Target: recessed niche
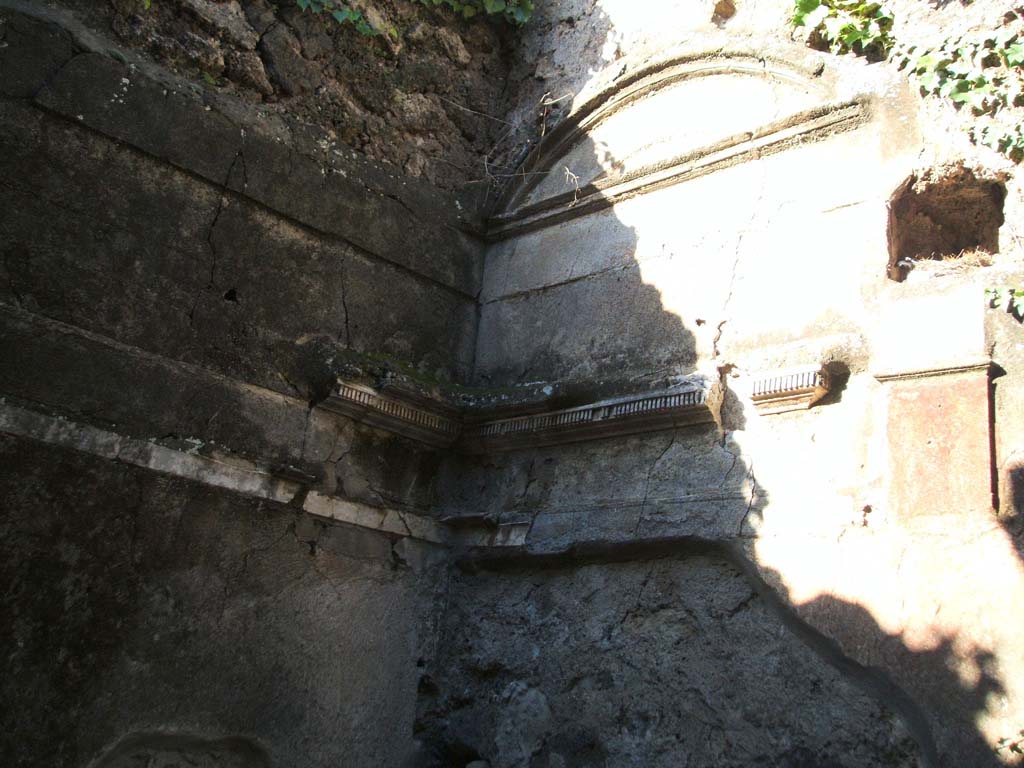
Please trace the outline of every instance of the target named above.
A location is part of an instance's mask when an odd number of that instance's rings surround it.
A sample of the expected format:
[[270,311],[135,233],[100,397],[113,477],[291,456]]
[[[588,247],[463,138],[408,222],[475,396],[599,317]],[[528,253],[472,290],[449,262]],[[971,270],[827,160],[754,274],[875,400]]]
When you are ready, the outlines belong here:
[[736,14],[736,6],[734,0],[718,0],[714,7],[712,19],[712,22],[721,27]]
[[889,202],[889,254],[888,277],[901,282],[918,262],[924,260],[955,260],[968,256],[977,262],[979,254],[998,253],[1000,228],[1004,221],[1003,207],[1006,194],[1005,185],[1001,180],[980,178],[971,169],[957,168],[913,176],[902,184]]

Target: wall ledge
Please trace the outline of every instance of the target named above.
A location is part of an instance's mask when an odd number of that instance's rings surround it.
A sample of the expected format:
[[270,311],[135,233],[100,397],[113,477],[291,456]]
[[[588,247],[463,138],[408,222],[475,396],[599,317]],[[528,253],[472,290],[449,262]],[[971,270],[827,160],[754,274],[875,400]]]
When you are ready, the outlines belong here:
[[436,447],[452,447],[472,453],[495,452],[576,442],[717,422],[722,399],[722,388],[719,379],[701,374],[694,374],[672,387],[600,400],[582,405],[538,411],[535,405],[528,406],[529,413],[507,413],[501,418],[492,418],[480,405],[458,409],[439,399],[410,394],[398,389],[385,391],[357,382],[339,379],[332,395],[323,403],[323,407],[352,419]]
[[880,382],[885,382],[912,379],[929,378],[950,375],[987,371],[992,367],[992,361],[988,358],[974,358],[958,363],[940,366],[923,368],[915,368],[903,371],[887,370],[878,371],[873,373],[874,378]]
[[751,397],[758,412],[765,415],[809,408],[828,394],[832,385],[831,377],[821,364],[773,371],[758,372],[752,377],[751,388]]

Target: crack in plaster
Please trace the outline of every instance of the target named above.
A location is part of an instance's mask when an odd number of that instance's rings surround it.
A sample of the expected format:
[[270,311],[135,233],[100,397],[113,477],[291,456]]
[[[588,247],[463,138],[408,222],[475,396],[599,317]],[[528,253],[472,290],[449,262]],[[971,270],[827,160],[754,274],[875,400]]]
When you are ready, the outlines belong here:
[[728,291],[722,306],[721,314],[723,318],[717,325],[716,333],[712,346],[712,357],[717,359],[720,355],[719,343],[724,332],[724,328],[729,318],[729,309],[734,293],[738,276],[744,238],[752,228],[759,215],[761,207],[767,192],[767,169],[762,166],[761,173],[760,189],[757,198],[751,207],[751,214],[746,226],[739,230],[737,239],[734,249],[734,258],[729,283]]
[[211,255],[208,282],[206,286],[197,290],[188,313],[189,324],[194,325],[195,314],[202,291],[214,289],[219,256],[218,250],[214,240],[214,233],[224,209],[229,206],[228,195],[230,191],[229,185],[235,169],[240,159],[244,162],[242,149],[240,148],[229,166],[224,178],[219,187],[219,193],[217,205],[205,235],[205,241]]
[[559,282],[517,291],[482,302],[484,306],[501,302],[508,302],[528,298],[556,289],[599,278],[609,274],[627,271],[632,269],[639,270],[639,266],[635,264],[621,264],[604,268]]
[[[346,347],[352,348],[352,339],[350,323],[350,314],[347,299],[347,275],[344,263],[341,264],[340,271],[340,295],[344,319],[344,335]],[[337,340],[341,341],[339,332]]]
[[753,462],[749,462],[747,469],[747,480],[750,485],[747,507],[739,523],[736,533],[736,537],[742,537],[744,529],[753,509],[754,503],[757,497],[758,485],[753,467]]
[[677,435],[673,433],[668,444],[661,452],[648,469],[645,485],[644,492],[637,515],[637,521],[633,533],[634,537],[638,534],[640,527],[644,521],[644,513],[646,509],[652,477],[657,466],[669,451],[676,444]]

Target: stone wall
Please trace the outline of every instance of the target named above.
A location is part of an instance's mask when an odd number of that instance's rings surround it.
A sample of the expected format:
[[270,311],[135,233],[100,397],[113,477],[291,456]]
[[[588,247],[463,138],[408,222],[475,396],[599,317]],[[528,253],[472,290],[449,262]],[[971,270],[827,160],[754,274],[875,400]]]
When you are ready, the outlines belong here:
[[[4,515],[2,521],[4,599],[2,609],[5,696],[19,705],[4,708],[0,758],[6,766],[89,766],[111,746],[134,734],[179,734],[197,738],[231,736],[243,746],[223,750],[234,755],[268,751],[273,765],[398,765],[410,750],[418,663],[433,653],[434,631],[445,581],[435,552],[399,545],[382,534],[335,526],[282,504],[253,499],[84,454],[5,436],[2,441]],[[163,749],[199,759],[185,747],[137,737],[134,749],[151,756]],[[262,765],[213,758],[201,765]]]
[[[3,763],[120,766],[150,760],[219,765],[497,766],[740,765],[1003,765],[1024,719],[1021,610],[1021,325],[1008,312],[984,307],[983,287],[1021,284],[1021,189],[1015,165],[966,141],[962,116],[920,97],[894,67],[810,50],[791,34],[785,2],[546,2],[519,35],[390,0],[377,9],[401,34],[366,40],[291,9],[252,2],[29,6],[10,0],[0,3],[0,477],[6,659]],[[1001,24],[1003,9],[980,0],[967,6],[897,3],[898,20],[928,34]],[[518,168],[495,204],[473,182],[477,163],[493,183]]]
[[[460,227],[454,202],[424,183],[392,176],[352,153],[324,152],[314,141],[243,112],[225,113],[185,90],[165,73],[146,73],[82,46],[100,46],[83,32],[7,11],[4,17],[3,187],[8,204],[2,224],[4,343],[19,366],[4,366],[5,394],[87,422],[112,425],[136,437],[196,441],[210,451],[292,468],[317,478],[331,472],[340,455],[353,449],[351,437],[339,442],[335,420],[313,410],[346,362],[391,359],[434,379],[458,381],[470,373],[482,245]],[[353,479],[372,499],[388,474],[411,504],[429,502],[429,479],[418,478],[419,450],[394,445],[395,468],[380,465],[382,437],[367,462],[369,479]]]
[[207,765],[399,765],[410,755],[418,663],[430,655],[447,575],[435,565],[440,537],[418,513],[434,514],[436,452],[317,408],[343,368],[392,364],[435,381],[457,381],[470,375],[483,247],[448,193],[323,141],[323,133],[208,93],[129,52],[63,12],[7,7],[0,11],[0,272],[0,405],[3,436],[4,627],[5,697],[19,705],[5,709],[1,750],[4,765],[125,765],[140,760],[180,760]]
[[[593,547],[614,552],[642,543],[709,541],[739,547],[755,570],[814,629],[835,642],[844,658],[884,674],[887,688],[919,709],[924,727],[915,731],[924,764],[991,765],[1013,758],[999,740],[1013,739],[1021,722],[1018,609],[1023,572],[1019,558],[1016,455],[1021,415],[1015,377],[1019,324],[1002,311],[985,311],[984,287],[1020,283],[1020,185],[1007,161],[966,141],[964,115],[916,97],[903,75],[887,65],[815,54],[787,43],[786,9],[751,3],[716,23],[711,5],[563,4],[550,5],[520,44],[552,54],[526,57],[519,66],[537,68],[520,93],[565,94],[561,119],[527,159],[522,181],[505,195],[505,209],[491,220],[476,371],[481,384],[545,381],[580,402],[617,392],[654,390],[701,370],[719,372],[726,390],[719,432],[695,430],[509,453],[457,464],[446,483],[453,509],[481,507],[497,520],[527,522],[526,550],[545,556]],[[1003,9],[977,5],[922,16],[919,7],[895,7],[901,25],[915,18],[915,35],[949,35],[1001,26]],[[807,364],[828,374],[831,392],[807,410],[770,407],[764,393]],[[457,700],[442,707],[441,724],[458,732],[463,717],[491,760],[502,762],[495,721]],[[901,238],[929,240],[899,269]],[[560,687],[539,670],[527,684]],[[486,695],[505,701],[496,682]],[[473,636],[467,650],[489,641]]]
[[487,174],[480,157],[491,150],[504,127],[500,118],[507,61],[503,27],[478,18],[467,22],[421,4],[389,1],[363,4],[370,22],[384,34],[367,38],[350,25],[337,24],[328,13],[303,12],[292,2],[190,0],[147,4],[135,0],[101,3],[73,0],[60,5],[75,12],[77,19],[89,29],[111,37],[129,53],[136,52],[181,74],[194,90],[202,90],[211,98],[239,96],[268,118],[317,129],[326,143],[383,162],[394,172],[423,179],[445,190],[487,190]]
[[495,767],[528,765],[597,766],[916,765],[917,747],[900,717],[826,663],[786,627],[767,602],[722,554],[676,545],[673,556],[622,562],[583,558],[471,570],[453,587],[453,604],[442,635],[442,653],[421,687],[419,719],[435,759],[423,764],[445,766],[482,758]]

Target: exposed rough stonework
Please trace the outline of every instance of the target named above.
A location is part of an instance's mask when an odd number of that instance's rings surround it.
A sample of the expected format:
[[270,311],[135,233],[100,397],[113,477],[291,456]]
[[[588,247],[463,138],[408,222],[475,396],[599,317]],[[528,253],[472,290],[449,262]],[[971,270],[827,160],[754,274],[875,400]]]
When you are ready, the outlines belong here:
[[982,254],[990,264],[1000,245],[1000,229],[1005,222],[1004,207],[1006,192],[1001,173],[989,178],[978,178],[970,168],[941,168],[927,173],[921,178],[913,177],[895,194],[890,206],[890,276],[900,280],[916,266],[918,261],[931,259],[955,261],[970,253]]
[[[460,228],[456,204],[423,182],[399,179],[357,156],[326,153],[309,137],[237,109],[213,107],[159,72],[143,72],[98,52],[103,46],[79,32],[16,13],[1,12],[3,34],[0,121],[4,207],[0,290],[3,349],[18,365],[2,366],[5,396],[47,405],[70,418],[168,442],[195,439],[198,449],[291,469],[364,501],[427,506],[434,458],[390,440],[362,440],[310,405],[326,397],[344,360],[372,353],[379,360],[395,359],[431,378],[457,379],[468,374],[482,245]],[[368,229],[354,211],[378,224]]]
[[583,562],[466,573],[453,585],[453,606],[441,637],[442,655],[420,680],[418,725],[426,766],[462,765],[479,757],[495,768],[529,765],[665,767],[682,765],[731,766],[916,766],[918,749],[896,714],[879,705],[789,633],[741,574],[720,557],[690,554],[684,558],[618,563]]
[[352,148],[412,177],[422,177],[444,189],[460,188],[471,181],[486,187],[486,169],[479,159],[492,148],[504,125],[499,116],[507,62],[502,28],[481,19],[465,23],[444,12],[401,0],[374,1],[370,19],[387,34],[373,40],[362,36],[350,25],[339,25],[327,14],[303,13],[292,0],[272,4],[264,0],[167,0],[146,6],[141,0],[118,0],[108,3],[73,0],[61,5],[75,11],[90,28],[116,36],[117,41],[186,75],[197,89],[214,94],[235,94],[262,106],[264,114],[314,126],[323,132],[323,140],[342,151]]

